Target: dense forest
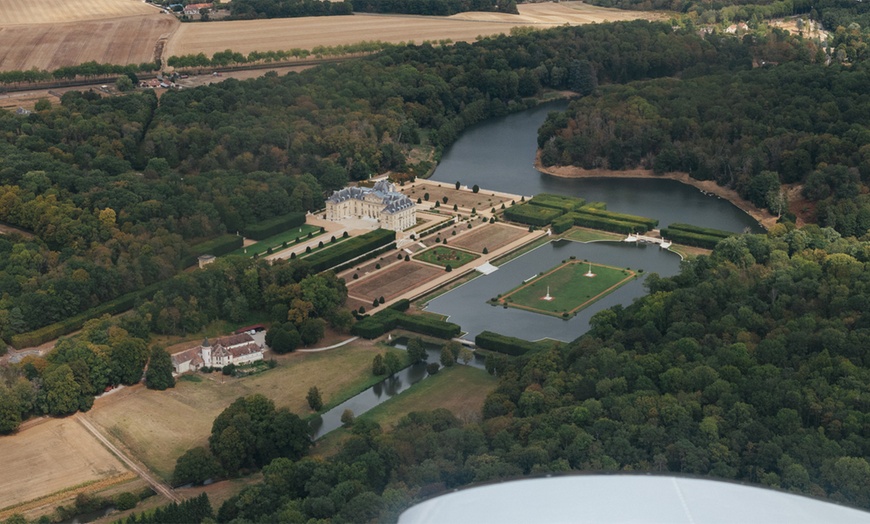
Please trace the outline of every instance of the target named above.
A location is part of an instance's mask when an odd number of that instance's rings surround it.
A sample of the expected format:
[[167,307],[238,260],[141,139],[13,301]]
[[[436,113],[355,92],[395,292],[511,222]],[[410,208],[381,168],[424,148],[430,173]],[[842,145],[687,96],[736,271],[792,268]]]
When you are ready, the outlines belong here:
[[568,112],[552,116],[539,132],[543,164],[616,169],[643,167],[659,172],[683,171],[700,180],[714,180],[722,186],[732,187],[758,207],[767,207],[776,214],[786,213],[788,204],[780,190],[781,184],[801,184],[802,193],[816,212],[808,217],[845,235],[863,236],[870,227],[870,202],[866,195],[870,178],[870,157],[866,145],[870,139],[870,100],[865,96],[870,74],[866,61],[858,61],[852,66],[824,65],[824,60],[813,64],[795,62],[725,75],[711,75],[680,80],[666,79],[602,88],[596,94],[572,103]]
[[473,483],[538,474],[581,470],[674,472],[747,481],[870,508],[870,385],[870,364],[865,347],[870,328],[867,305],[870,300],[870,246],[841,236],[829,228],[778,225],[767,235],[744,235],[723,240],[712,254],[686,261],[679,275],[671,278],[649,277],[649,294],[628,307],[608,309],[594,316],[591,331],[573,343],[498,364],[499,386],[485,401],[481,422],[464,424],[446,410],[410,414],[388,433],[363,417],[354,422],[351,439],[329,460],[278,458],[263,468],[263,481],[228,500],[217,512],[217,522],[271,522],[278,520],[386,521],[420,498]]
[[483,119],[528,107],[542,90],[572,88],[595,70],[602,84],[673,75],[685,70],[749,68],[751,48],[732,38],[702,38],[690,32],[675,32],[668,24],[634,23],[555,29],[439,48],[428,45],[395,47],[368,58],[323,66],[283,77],[272,74],[246,81],[229,80],[195,89],[163,93],[159,103],[151,91],[104,98],[95,93],[68,92],[56,107],[44,101],[27,117],[0,112],[0,220],[35,235],[0,237],[0,338],[8,341],[10,336],[59,321],[118,296],[168,278],[184,267],[194,244],[288,212],[318,209],[328,191],[379,172],[424,173],[431,163],[408,164],[408,152],[421,144],[439,149],[453,142],[464,128]]

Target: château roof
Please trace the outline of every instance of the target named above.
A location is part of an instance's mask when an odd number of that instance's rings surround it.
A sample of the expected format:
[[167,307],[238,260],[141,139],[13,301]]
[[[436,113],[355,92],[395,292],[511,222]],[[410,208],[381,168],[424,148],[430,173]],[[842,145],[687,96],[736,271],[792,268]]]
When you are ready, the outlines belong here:
[[327,200],[327,202],[338,203],[343,202],[350,199],[363,200],[370,196],[376,197],[385,208],[383,212],[391,214],[413,207],[414,203],[409,197],[395,190],[395,186],[386,180],[380,180],[374,184],[373,188],[357,187],[348,187],[334,192]]

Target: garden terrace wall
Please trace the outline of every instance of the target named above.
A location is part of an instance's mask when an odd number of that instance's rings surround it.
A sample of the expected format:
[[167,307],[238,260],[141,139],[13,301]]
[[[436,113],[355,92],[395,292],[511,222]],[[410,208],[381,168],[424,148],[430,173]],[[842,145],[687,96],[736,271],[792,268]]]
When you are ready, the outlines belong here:
[[306,223],[306,217],[305,213],[298,212],[291,213],[246,226],[243,232],[246,237],[256,240],[263,240],[288,230],[288,229],[301,226]]
[[316,252],[304,258],[310,263],[312,271],[319,272],[332,268],[395,241],[396,237],[395,231],[383,229],[378,229],[343,242],[322,251]]

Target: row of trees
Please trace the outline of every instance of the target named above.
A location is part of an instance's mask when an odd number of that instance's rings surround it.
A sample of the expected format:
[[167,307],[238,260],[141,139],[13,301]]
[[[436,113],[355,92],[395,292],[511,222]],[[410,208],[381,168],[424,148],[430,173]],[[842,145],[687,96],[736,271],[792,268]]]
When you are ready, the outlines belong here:
[[330,46],[315,46],[311,50],[299,48],[273,51],[252,51],[246,55],[228,49],[224,51],[214,53],[211,58],[203,53],[175,56],[171,56],[167,61],[167,66],[183,69],[223,67],[241,65],[278,62],[293,59],[298,60],[313,57],[318,59],[328,57],[351,56],[374,53],[395,45],[397,45],[376,40]]
[[0,72],[0,84],[13,84],[47,82],[54,80],[72,80],[80,78],[90,79],[100,77],[135,74],[142,72],[147,73],[159,70],[160,63],[149,62],[127,65],[105,64],[90,61],[75,65],[62,67],[52,71],[38,70],[37,69],[4,71]]

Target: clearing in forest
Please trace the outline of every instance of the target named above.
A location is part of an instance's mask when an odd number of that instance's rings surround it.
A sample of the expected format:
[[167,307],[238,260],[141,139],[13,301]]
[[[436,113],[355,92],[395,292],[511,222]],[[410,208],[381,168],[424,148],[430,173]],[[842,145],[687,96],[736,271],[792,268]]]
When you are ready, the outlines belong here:
[[555,268],[526,282],[495,300],[497,304],[524,309],[535,312],[566,318],[575,314],[587,306],[610,293],[635,277],[636,273],[630,270],[575,260],[568,260]]

